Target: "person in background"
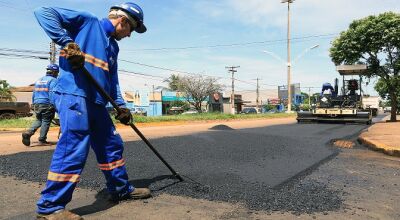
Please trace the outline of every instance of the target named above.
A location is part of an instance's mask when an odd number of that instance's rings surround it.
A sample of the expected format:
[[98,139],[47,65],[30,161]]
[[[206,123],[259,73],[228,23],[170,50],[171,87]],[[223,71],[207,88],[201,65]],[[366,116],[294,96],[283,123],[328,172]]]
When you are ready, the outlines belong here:
[[35,83],[32,99],[33,107],[35,113],[36,119],[31,126],[26,132],[22,133],[22,143],[26,146],[30,146],[30,140],[31,136],[35,133],[38,128],[40,128],[39,145],[48,145],[51,143],[47,142],[47,134],[49,130],[50,125],[55,115],[55,109],[52,100],[52,91],[56,84],[59,71],[59,66],[56,64],[49,64],[46,69],[46,75],[42,77],[38,80]]

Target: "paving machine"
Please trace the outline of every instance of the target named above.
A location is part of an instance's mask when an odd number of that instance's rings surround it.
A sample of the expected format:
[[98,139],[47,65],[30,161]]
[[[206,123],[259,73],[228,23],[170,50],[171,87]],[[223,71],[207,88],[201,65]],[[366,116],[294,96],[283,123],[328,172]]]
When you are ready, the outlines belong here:
[[[338,79],[335,79],[335,83],[334,88],[324,83],[320,96],[315,101],[315,105],[310,111],[298,112],[297,115],[297,119],[298,123],[308,121],[322,121],[345,122],[351,122],[371,124],[372,118],[372,111],[369,109],[364,109],[362,103],[363,91],[361,87],[362,83],[362,77],[365,73],[367,69],[366,65],[343,65],[337,66],[337,70],[343,78],[341,93],[339,96],[338,85]],[[358,75],[358,79],[354,78]],[[347,78],[351,77],[351,79]]]

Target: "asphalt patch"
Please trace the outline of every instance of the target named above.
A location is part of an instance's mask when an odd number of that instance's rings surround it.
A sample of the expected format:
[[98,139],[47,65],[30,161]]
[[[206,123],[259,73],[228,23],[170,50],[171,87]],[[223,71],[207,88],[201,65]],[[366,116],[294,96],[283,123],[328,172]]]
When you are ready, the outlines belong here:
[[222,124],[214,126],[210,128],[208,129],[210,130],[234,130],[234,129],[226,125]]
[[[127,162],[127,168],[131,183],[138,187],[149,187],[152,191],[154,196],[163,193],[217,201],[236,202],[242,203],[250,209],[272,211],[290,211],[296,213],[308,213],[338,210],[342,202],[340,192],[333,190],[321,183],[306,181],[301,178],[293,178],[336,153],[333,149],[322,145],[311,138],[296,139],[285,136],[271,135],[249,132],[252,130],[233,130],[235,131],[206,132],[178,137],[170,137],[150,140],[164,158],[186,181],[180,182],[172,176],[170,172],[142,141],[129,142],[125,144],[124,156]],[[47,176],[47,172],[53,150],[42,152],[27,152],[4,156],[0,156],[0,175],[14,176],[20,179],[38,182],[44,182]],[[79,186],[104,192],[105,181],[103,175],[99,170],[93,153],[91,151],[84,169]]]

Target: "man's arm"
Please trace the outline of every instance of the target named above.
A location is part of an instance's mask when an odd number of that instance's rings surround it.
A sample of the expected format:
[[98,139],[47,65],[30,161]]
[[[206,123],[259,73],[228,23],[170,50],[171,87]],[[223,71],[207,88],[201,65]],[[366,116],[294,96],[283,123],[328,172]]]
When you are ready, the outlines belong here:
[[35,16],[40,25],[54,42],[63,47],[68,43],[73,41],[69,33],[74,33],[78,31],[85,23],[88,19],[92,18],[97,19],[92,15],[85,12],[79,12],[67,9],[60,8],[54,7],[39,7],[34,12]]
[[126,105],[126,104],[122,96],[119,84],[119,82],[117,70],[117,64],[115,64],[110,71],[111,77],[111,82],[110,87],[111,85],[110,93],[111,91],[111,96],[119,106],[121,106],[125,107]]

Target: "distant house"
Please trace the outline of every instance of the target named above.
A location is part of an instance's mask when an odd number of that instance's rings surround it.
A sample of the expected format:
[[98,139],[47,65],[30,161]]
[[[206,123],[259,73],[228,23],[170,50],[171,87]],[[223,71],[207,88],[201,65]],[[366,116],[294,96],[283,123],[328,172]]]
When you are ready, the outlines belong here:
[[158,116],[162,115],[161,93],[160,91],[156,91],[152,92],[147,90],[137,90],[133,91],[127,91],[123,93],[123,97],[126,102],[127,106],[133,113],[137,112],[141,112],[144,110],[146,112],[145,115],[150,116]]
[[[257,94],[256,90],[252,91],[251,91],[245,90],[247,91],[237,91],[237,93],[242,95],[243,103],[244,101],[244,106],[242,107],[256,107],[257,103],[256,101],[257,99]],[[259,106],[267,104],[267,100],[272,99],[278,97],[278,90],[276,89],[268,89],[264,90],[259,90]]]
[[34,88],[34,85],[29,85],[31,86],[19,87],[15,87],[11,89],[12,94],[17,102],[27,102],[31,104],[32,104],[32,96]]

